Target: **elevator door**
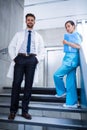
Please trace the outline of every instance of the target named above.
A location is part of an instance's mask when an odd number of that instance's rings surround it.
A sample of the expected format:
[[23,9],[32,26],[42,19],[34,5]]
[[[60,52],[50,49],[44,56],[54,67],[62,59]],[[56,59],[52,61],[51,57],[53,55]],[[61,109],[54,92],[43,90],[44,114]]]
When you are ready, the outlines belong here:
[[[63,47],[54,47],[50,48],[46,48],[46,52],[45,63],[45,68],[44,77],[45,81],[44,82],[46,87],[54,87],[53,75],[56,70],[61,66],[64,54],[63,49]],[[77,70],[76,74],[77,76],[76,75],[77,79],[77,87],[80,87],[80,67],[78,67]],[[66,75],[64,78],[64,83],[66,80],[65,81],[66,77]]]
[[50,48],[46,48],[47,51],[46,51],[45,66],[45,85],[48,87],[54,87],[53,76],[54,72],[58,69],[56,68],[59,68],[60,64],[61,65],[64,53],[63,52],[63,47],[54,47]]

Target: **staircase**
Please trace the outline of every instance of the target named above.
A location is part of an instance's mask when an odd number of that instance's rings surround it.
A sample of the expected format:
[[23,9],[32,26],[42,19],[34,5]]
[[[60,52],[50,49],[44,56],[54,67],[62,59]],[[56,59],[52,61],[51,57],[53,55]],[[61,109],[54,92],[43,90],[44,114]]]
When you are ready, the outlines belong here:
[[[20,95],[19,110],[16,117],[14,121],[9,121],[8,118],[9,110],[10,106],[11,88],[9,87],[3,87],[3,93],[0,93],[0,130],[1,128],[4,130],[8,130],[8,126],[7,124],[10,124],[10,127],[13,126],[14,124],[17,125],[22,125],[27,126],[25,125],[39,126],[44,127],[44,130],[49,130],[46,128],[52,127],[57,129],[58,130],[64,130],[66,129],[71,130],[69,129],[78,130],[87,130],[87,120],[82,120],[81,115],[82,113],[86,114],[87,113],[87,109],[79,107],[77,109],[73,108],[74,109],[67,108],[63,108],[62,105],[65,101],[65,98],[56,98],[55,95],[55,88],[45,88],[35,87],[33,88],[32,93],[31,101],[29,105],[29,110],[32,116],[32,118],[31,120],[27,120],[22,117],[21,116],[21,102],[23,94],[23,87],[21,90]],[[78,89],[78,95],[80,95],[80,89]],[[4,122],[6,125],[7,126],[2,125]],[[24,130],[28,130],[25,128],[24,126]],[[79,100],[78,98],[79,102],[80,102],[80,97]],[[9,127],[9,130],[11,129]]]

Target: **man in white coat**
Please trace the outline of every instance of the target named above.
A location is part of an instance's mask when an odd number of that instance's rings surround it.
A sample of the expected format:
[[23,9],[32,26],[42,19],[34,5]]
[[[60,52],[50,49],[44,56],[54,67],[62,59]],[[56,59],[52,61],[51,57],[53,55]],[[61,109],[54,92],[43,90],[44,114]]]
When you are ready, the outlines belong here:
[[30,114],[28,112],[28,106],[30,99],[32,91],[32,88],[36,67],[39,61],[43,60],[44,56],[44,49],[43,40],[40,34],[39,34],[33,29],[35,22],[35,15],[30,13],[26,15],[26,29],[22,31],[16,33],[8,47],[9,54],[12,60],[12,62],[9,69],[7,76],[10,77],[14,76],[13,77],[12,90],[11,96],[11,100],[10,113],[7,119],[14,120],[15,117],[18,109],[19,101],[19,95],[21,87],[21,84],[24,76],[25,81],[24,92],[24,93],[22,101],[22,117],[27,118],[25,119],[30,119],[32,118]]

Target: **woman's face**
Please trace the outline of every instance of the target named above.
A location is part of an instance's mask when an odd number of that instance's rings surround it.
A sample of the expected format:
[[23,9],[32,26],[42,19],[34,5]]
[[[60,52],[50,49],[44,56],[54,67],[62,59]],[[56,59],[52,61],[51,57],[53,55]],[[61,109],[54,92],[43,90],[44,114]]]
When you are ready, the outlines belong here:
[[69,33],[73,33],[75,29],[75,25],[70,25],[72,24],[68,22],[65,26],[67,32]]

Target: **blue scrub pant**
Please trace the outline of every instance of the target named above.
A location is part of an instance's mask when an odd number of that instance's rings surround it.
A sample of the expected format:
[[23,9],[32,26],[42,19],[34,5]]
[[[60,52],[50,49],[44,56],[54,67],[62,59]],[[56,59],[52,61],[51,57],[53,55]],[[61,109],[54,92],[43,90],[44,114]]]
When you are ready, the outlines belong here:
[[[78,102],[77,91],[76,76],[76,68],[71,66],[62,65],[54,74],[54,81],[56,88],[57,95],[61,96],[62,94],[66,93],[66,105],[73,105],[77,103]],[[63,78],[66,74],[67,75],[66,80],[66,88],[63,80]]]

